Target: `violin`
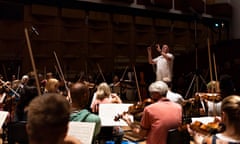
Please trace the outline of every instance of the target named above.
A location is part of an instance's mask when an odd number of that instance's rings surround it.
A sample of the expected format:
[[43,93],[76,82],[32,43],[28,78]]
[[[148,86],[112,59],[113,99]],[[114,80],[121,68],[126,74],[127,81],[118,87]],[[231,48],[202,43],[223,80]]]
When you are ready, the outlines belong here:
[[[220,133],[224,131],[225,129],[225,125],[222,123],[217,119],[216,118],[213,122],[209,122],[205,124],[199,121],[198,120],[188,125],[191,130],[206,136],[211,135],[218,133]],[[178,127],[178,131],[187,131],[187,126],[188,124],[183,124],[183,125]]]
[[87,86],[89,87],[87,88],[93,89],[95,86],[95,84],[87,81],[83,81],[83,83]]
[[225,125],[222,123],[218,121],[208,122],[210,123],[204,124],[203,123],[199,121],[197,121],[193,122],[191,125],[190,123],[190,128],[194,131],[195,131],[204,135],[211,135],[222,132],[225,130]]
[[143,113],[144,108],[149,105],[155,102],[150,98],[148,98],[146,99],[142,102],[138,102],[133,105],[132,105],[128,107],[128,111],[123,112],[122,114],[118,114],[118,115],[114,117],[114,121],[119,121],[125,113],[126,115],[127,113],[132,115],[135,116],[141,113],[142,111]]
[[198,96],[203,99],[214,102],[220,102],[222,99],[219,93],[197,93],[194,95]]

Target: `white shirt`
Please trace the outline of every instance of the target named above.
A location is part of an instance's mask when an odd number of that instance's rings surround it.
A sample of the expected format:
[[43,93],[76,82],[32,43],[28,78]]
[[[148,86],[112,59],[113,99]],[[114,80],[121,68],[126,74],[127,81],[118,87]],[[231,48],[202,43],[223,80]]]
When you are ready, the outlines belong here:
[[184,101],[183,97],[179,94],[171,91],[172,90],[168,90],[167,95],[166,97],[168,97],[166,98],[173,102],[177,103],[182,104]]
[[172,80],[172,74],[173,62],[174,56],[170,53],[166,53],[168,54],[166,55],[172,59],[170,61],[165,58],[162,55],[157,57],[153,59],[153,62],[156,63],[156,81],[163,80],[163,78],[169,78],[169,80]]
[[207,101],[208,111],[208,116],[220,116],[221,114],[221,106],[222,102],[219,102],[215,103],[217,102]]

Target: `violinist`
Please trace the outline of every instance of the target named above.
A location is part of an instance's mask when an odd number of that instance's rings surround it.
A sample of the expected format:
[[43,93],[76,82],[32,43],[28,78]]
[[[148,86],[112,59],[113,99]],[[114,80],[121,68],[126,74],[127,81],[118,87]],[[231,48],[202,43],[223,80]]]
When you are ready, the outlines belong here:
[[29,110],[27,115],[28,119],[26,126],[26,131],[28,136],[28,143],[31,144],[82,144],[81,140],[80,140],[73,136],[69,136],[68,134],[68,130],[70,110],[70,106],[67,100],[59,94],[55,93],[48,93],[41,96],[38,96],[32,100],[30,104],[29,105]]
[[49,78],[46,83],[45,88],[45,92],[43,93],[58,93],[59,91],[59,84],[60,84],[58,79],[54,78]]
[[136,126],[131,120],[128,115],[128,114],[123,115],[123,119],[129,126],[136,135],[147,138],[146,139],[146,143],[149,144],[166,144],[167,140],[168,132],[176,129],[181,125],[182,119],[182,108],[179,104],[172,102],[166,98],[168,88],[167,84],[162,81],[157,81],[152,83],[149,87],[149,91],[151,95],[151,98],[156,102],[154,103],[149,105],[144,108],[143,114],[140,122],[140,126]]
[[211,95],[208,97],[212,99],[205,99],[207,103],[207,111],[209,116],[220,116],[221,112],[221,105],[222,98],[223,99],[228,96],[234,94],[235,92],[234,84],[231,76],[227,75],[222,75],[219,82],[215,81],[213,81],[209,82],[207,86],[209,94],[213,93],[220,94],[216,96],[219,96],[221,99],[219,100],[214,99],[217,98],[215,95],[211,96]]
[[112,81],[112,83],[110,85],[111,91],[114,93],[118,93],[116,94],[120,95],[120,87],[121,89],[120,85],[120,81],[118,75],[114,75]]
[[[111,93],[111,91],[110,86],[105,82],[103,82],[98,85],[97,90],[94,95],[92,100],[91,107],[92,112],[97,113],[98,115],[99,110],[99,106],[100,104],[115,103],[122,103],[122,101],[118,95]],[[98,136],[98,141],[99,139],[100,143],[104,143],[108,140],[114,140],[116,144],[117,143],[120,143],[122,140],[123,135],[123,131],[120,126],[116,126],[114,127],[102,127],[100,132]]]
[[84,84],[80,82],[75,82],[70,88],[70,93],[72,100],[71,108],[70,121],[74,121],[87,122],[95,123],[95,127],[93,137],[94,140],[92,141],[95,141],[98,134],[99,134],[101,127],[101,121],[99,116],[90,112],[87,108],[88,103],[89,99],[89,88]]
[[240,144],[240,128],[239,130],[240,125],[239,120],[240,122],[240,96],[236,95],[232,95],[223,99],[221,107],[221,122],[225,125],[225,129],[224,131],[213,135],[207,136],[195,130],[191,129],[190,124],[188,130],[191,135],[193,136],[195,144]]
[[98,87],[96,92],[94,94],[90,107],[92,111],[92,112],[97,113],[98,113],[98,108],[99,104],[106,103],[122,103],[122,101],[119,96],[118,97],[115,93],[111,93],[111,91],[110,86],[105,82],[101,82],[103,83],[100,83]]
[[178,93],[174,92],[171,90],[172,86],[172,84],[169,78],[163,78],[163,81],[167,84],[169,89],[168,88],[167,97],[170,101],[172,101],[182,105],[184,102],[184,98]]
[[213,98],[217,96],[211,94],[218,94],[219,97],[220,95],[220,83],[217,81],[210,81],[207,85],[207,89],[208,95],[204,95],[203,100],[204,98],[207,105],[207,108],[208,116],[214,116],[218,115],[218,116],[220,115],[221,107],[221,100],[217,101]]
[[29,76],[29,78],[27,82],[22,89],[20,94],[21,96],[18,102],[17,103],[15,112],[14,121],[26,121],[27,119],[27,113],[29,104],[34,98],[38,96],[38,92],[37,90],[35,78],[31,76]]

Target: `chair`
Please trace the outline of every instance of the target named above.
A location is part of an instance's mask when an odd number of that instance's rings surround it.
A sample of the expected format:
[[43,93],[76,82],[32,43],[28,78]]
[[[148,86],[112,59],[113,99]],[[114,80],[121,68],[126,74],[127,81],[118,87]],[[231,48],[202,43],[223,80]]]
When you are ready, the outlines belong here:
[[168,133],[167,142],[167,144],[184,144],[184,137],[183,133],[179,131],[176,129],[172,130],[171,129]]
[[19,144],[28,144],[28,136],[26,130],[26,121],[22,121],[18,122],[10,122],[7,127],[8,128],[7,135],[8,140],[8,144],[15,144],[17,142]]

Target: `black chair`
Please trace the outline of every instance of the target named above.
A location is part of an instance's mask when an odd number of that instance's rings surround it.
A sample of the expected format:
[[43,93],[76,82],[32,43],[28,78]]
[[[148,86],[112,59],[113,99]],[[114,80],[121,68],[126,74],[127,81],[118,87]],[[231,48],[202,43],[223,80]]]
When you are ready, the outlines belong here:
[[179,130],[177,129],[173,129],[175,130],[171,130],[168,132],[167,143],[168,144],[188,144],[190,143],[186,143],[184,139],[184,132],[177,131]]
[[26,121],[22,121],[18,122],[10,122],[7,127],[8,127],[7,134],[7,136],[8,144],[15,144],[16,142],[20,144],[28,144],[28,136],[26,130]]

